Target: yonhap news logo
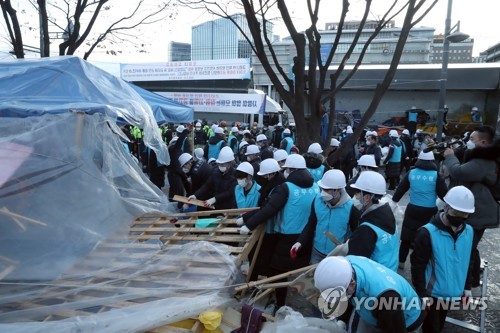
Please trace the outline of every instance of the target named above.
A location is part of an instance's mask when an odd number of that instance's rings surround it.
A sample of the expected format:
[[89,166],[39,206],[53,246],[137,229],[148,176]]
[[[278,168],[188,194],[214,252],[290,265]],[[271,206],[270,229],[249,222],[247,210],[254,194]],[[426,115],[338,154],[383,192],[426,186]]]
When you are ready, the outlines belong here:
[[346,293],[346,289],[342,287],[336,287],[334,288],[329,288],[323,291],[318,299],[318,307],[321,312],[324,319],[333,319],[338,317],[345,313],[348,305],[348,299]]
[[482,297],[464,300],[460,298],[442,299],[427,298],[424,303],[420,297],[399,298],[401,297],[348,297],[345,288],[341,287],[327,289],[323,291],[318,299],[318,307],[322,314],[323,319],[331,320],[340,316],[346,312],[349,302],[356,311],[364,309],[369,311],[378,310],[401,310],[405,311],[416,310],[424,310],[431,305],[437,309],[449,310],[482,310],[487,308],[487,297]]

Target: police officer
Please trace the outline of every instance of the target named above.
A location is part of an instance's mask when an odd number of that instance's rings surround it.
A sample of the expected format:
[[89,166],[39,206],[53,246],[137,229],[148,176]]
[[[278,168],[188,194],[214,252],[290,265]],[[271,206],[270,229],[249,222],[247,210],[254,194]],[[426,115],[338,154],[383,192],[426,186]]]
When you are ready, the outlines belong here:
[[[360,319],[359,323],[353,320],[349,328],[349,332],[407,332],[418,331],[424,318],[421,301],[412,287],[403,277],[374,261],[364,257],[350,255],[345,257],[328,257],[321,261],[315,271],[314,276],[315,287],[320,290],[322,299],[331,304],[339,304],[339,310],[344,309],[341,302],[348,302],[347,311],[342,316],[339,312],[337,319],[347,322],[352,309],[356,305],[356,313]],[[334,303],[340,299],[340,303]]]
[[434,155],[431,151],[426,153],[421,152],[415,166],[415,168],[405,175],[395,192],[392,199],[394,202],[398,202],[407,191],[410,190],[410,201],[406,208],[401,233],[401,242],[399,252],[399,268],[404,270],[404,265],[412,243],[419,228],[425,224],[437,213],[436,200],[438,195],[442,200],[448,190],[445,181],[437,171],[437,166],[434,161]]
[[450,302],[460,300],[462,295],[471,296],[470,286],[467,278],[470,260],[473,248],[473,242],[474,232],[471,226],[466,223],[468,216],[475,212],[474,197],[471,191],[463,186],[458,186],[449,190],[444,199],[445,204],[444,210],[435,215],[431,221],[418,230],[414,244],[414,250],[410,256],[412,281],[418,295],[424,299],[425,303],[429,306],[428,313],[423,325],[423,333],[436,332],[442,331]]
[[324,232],[330,232],[341,242],[345,242],[353,230],[355,230],[359,221],[360,213],[358,209],[354,207],[353,202],[345,190],[346,182],[344,173],[339,170],[329,170],[323,175],[322,179],[317,182],[321,190],[320,195],[315,198],[313,202],[308,222],[297,241],[293,246],[291,250],[292,254],[298,251],[304,246],[312,246],[311,264],[318,263],[328,255],[336,246]]
[[253,180],[254,170],[253,166],[248,162],[244,162],[237,166],[235,175],[237,182],[234,192],[236,204],[236,208],[242,208],[257,207],[260,197],[260,185]]
[[371,171],[363,171],[360,175],[356,183],[350,186],[359,191],[355,194],[361,209],[360,225],[353,233],[348,242],[348,254],[353,255],[365,256],[395,271],[397,270],[398,264],[399,240],[397,232],[395,218],[389,204],[381,204],[380,200],[386,192],[385,181],[382,175],[377,172]]

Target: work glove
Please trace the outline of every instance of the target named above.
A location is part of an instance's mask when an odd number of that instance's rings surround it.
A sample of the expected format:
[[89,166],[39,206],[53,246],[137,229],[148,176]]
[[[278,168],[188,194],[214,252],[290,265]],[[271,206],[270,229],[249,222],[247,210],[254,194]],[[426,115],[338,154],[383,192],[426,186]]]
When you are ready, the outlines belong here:
[[296,242],[292,247],[290,251],[290,258],[292,259],[296,259],[298,251],[299,251],[301,247],[301,243],[300,242]]
[[244,221],[242,217],[240,217],[236,220],[236,223],[238,226],[242,226],[244,223]]
[[186,204],[183,204],[182,209],[184,211],[188,210],[190,205]]
[[247,226],[243,225],[240,229],[240,231],[239,231],[241,235],[245,235],[249,234],[250,231]]
[[188,200],[196,200],[197,199],[195,195],[190,195],[188,198]]
[[213,206],[213,203],[214,205],[216,201],[215,197],[213,197],[209,199],[204,202],[204,206],[206,207]]

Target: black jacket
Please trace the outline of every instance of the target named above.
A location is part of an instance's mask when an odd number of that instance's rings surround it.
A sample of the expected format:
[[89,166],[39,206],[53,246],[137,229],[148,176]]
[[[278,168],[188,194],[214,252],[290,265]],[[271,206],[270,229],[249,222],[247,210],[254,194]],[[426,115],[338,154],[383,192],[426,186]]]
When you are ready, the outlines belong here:
[[360,225],[364,222],[368,222],[392,234],[396,233],[396,222],[392,210],[388,204],[383,204],[371,210],[369,209],[361,215],[360,224],[358,227],[353,233],[349,241],[349,248],[348,255],[356,255],[370,258],[375,248],[377,240],[377,235],[373,229],[365,225]]
[[191,178],[191,182],[190,189],[186,192],[190,195],[194,193],[200,189],[203,185],[210,177],[214,169],[204,160],[198,160],[192,167],[188,174]]
[[[414,242],[414,249],[410,257],[411,263],[411,268],[412,282],[418,295],[421,297],[431,296],[426,293],[425,273],[427,265],[433,257],[432,250],[432,244],[430,234],[426,228],[420,228]],[[465,228],[460,229],[456,234],[450,227],[444,225],[439,216],[441,212],[438,212],[429,223],[431,223],[441,230],[448,232],[456,240],[458,236]],[[466,289],[470,290],[472,284],[471,267],[472,260],[470,260],[467,278],[465,288]],[[471,255],[472,256],[477,245],[476,237],[473,237],[473,241]]]
[[378,165],[379,167],[382,156],[382,154],[380,146],[378,143],[377,143],[370,145],[366,145],[364,155],[374,155],[375,160],[377,167]]
[[234,190],[237,183],[235,176],[235,169],[232,167],[223,174],[218,168],[214,168],[211,175],[202,187],[194,193],[197,199],[204,200],[215,197],[216,201],[215,205],[215,209],[232,209],[236,207],[234,196]]

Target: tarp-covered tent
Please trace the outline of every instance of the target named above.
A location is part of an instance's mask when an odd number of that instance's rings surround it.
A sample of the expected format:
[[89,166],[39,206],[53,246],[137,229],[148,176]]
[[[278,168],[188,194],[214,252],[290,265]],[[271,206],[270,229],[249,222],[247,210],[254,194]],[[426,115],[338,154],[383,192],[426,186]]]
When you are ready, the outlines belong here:
[[158,127],[146,102],[125,82],[76,57],[62,57],[39,60],[22,60],[0,63],[0,229],[0,258],[8,258],[17,265],[4,277],[9,279],[40,280],[53,278],[66,269],[104,238],[127,232],[127,226],[144,213],[163,210],[169,205],[165,195],[147,179],[137,163],[126,153],[120,141],[126,138],[115,122],[118,116],[145,129],[145,141],[168,160],[168,152],[159,134]]
[[192,108],[160,95],[149,91],[130,83],[129,84],[150,106],[157,123],[162,124],[170,122],[173,123],[189,123],[194,121],[194,112]]

